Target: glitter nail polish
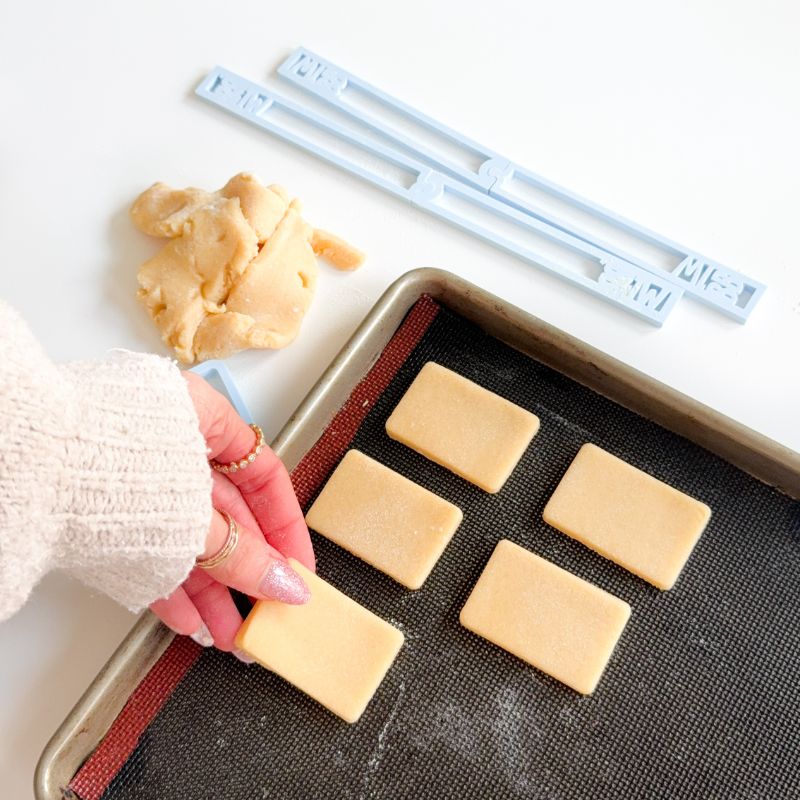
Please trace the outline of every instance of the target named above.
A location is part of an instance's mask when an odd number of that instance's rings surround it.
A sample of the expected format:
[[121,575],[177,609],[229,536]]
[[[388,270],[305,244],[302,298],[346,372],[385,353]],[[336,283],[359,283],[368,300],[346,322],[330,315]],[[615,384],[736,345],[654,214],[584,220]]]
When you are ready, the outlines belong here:
[[310,592],[300,576],[289,564],[275,558],[270,564],[259,586],[260,593],[266,598],[280,601],[289,604],[298,605],[306,603],[310,598]]

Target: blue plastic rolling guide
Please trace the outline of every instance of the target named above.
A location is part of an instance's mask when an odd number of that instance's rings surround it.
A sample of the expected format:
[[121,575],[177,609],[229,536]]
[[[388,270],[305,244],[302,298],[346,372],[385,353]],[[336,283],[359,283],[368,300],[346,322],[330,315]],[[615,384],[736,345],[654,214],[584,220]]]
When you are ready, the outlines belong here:
[[[429,167],[422,162],[343,127],[259,85],[218,66],[196,89],[198,95],[266,130],[396,195],[509,252],[657,325],[661,325],[682,293],[682,289],[667,277],[654,275],[622,260],[569,233],[532,217]],[[367,163],[341,154],[333,147],[317,143],[320,131],[336,142],[346,142],[367,158]],[[492,229],[493,221],[510,225],[522,238]],[[545,250],[556,250],[555,255],[548,255]],[[526,233],[534,242],[524,241]],[[571,259],[578,267],[567,265]]]
[[241,418],[249,424],[253,422],[253,418],[239,391],[231,374],[222,361],[216,360],[208,360],[194,367],[189,370],[204,378],[217,388],[224,392]]
[[[278,73],[319,97],[358,123],[357,129],[346,127],[218,66],[196,89],[198,95],[245,119],[523,259],[654,324],[661,325],[684,291],[743,323],[763,292],[764,286],[549,183],[302,48],[280,66]],[[563,210],[611,233],[611,243],[566,220]],[[659,258],[658,262],[617,245],[619,239]],[[449,154],[459,150],[466,165],[438,151],[434,141]],[[401,133],[392,121],[399,116],[404,120]],[[546,203],[559,205],[559,214],[552,213]],[[419,138],[408,133],[417,125]],[[364,112],[365,99],[374,113]]]

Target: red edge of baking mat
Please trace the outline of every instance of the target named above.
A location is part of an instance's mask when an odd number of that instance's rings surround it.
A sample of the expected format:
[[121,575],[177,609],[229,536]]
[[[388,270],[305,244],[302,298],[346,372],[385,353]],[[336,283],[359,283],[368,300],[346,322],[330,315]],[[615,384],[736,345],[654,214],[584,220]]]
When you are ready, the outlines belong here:
[[[423,295],[414,305],[369,372],[356,387],[317,441],[292,472],[292,481],[301,506],[305,507],[320,484],[342,457],[364,419],[424,334],[438,313],[440,306],[429,296]],[[203,650],[187,637],[177,636],[134,691],[101,742],[75,775],[68,787],[80,800],[99,800],[109,785],[136,747],[141,736]]]

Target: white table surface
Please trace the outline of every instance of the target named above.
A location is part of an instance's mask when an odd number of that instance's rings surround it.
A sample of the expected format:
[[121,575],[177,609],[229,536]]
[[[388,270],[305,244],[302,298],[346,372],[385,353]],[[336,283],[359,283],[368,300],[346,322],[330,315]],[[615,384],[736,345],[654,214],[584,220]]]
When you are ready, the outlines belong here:
[[[798,340],[800,325],[800,273],[797,256],[800,119],[798,5],[788,0],[761,3],[704,1],[643,4],[634,1],[494,3],[448,2],[287,2],[73,3],[4,3],[0,12],[0,295],[19,308],[55,360],[99,357],[112,346],[166,353],[152,324],[134,299],[136,266],[157,247],[132,228],[126,212],[133,198],[152,181],[216,188],[240,169],[284,185],[303,199],[308,219],[349,239],[370,254],[363,270],[341,275],[322,263],[318,297],[297,341],[283,352],[249,352],[229,360],[245,396],[268,435],[274,435],[382,291],[395,277],[416,266],[437,266],[451,270],[794,449],[800,450]],[[739,326],[689,300],[682,301],[662,331],[610,307],[193,98],[194,85],[217,62],[256,80],[276,84],[275,66],[301,43],[540,173],[765,282],[769,289],[746,326]],[[0,779],[5,797],[29,798],[33,765],[47,739],[122,637],[134,619],[126,611],[60,576],[49,576],[16,617],[0,626]]]

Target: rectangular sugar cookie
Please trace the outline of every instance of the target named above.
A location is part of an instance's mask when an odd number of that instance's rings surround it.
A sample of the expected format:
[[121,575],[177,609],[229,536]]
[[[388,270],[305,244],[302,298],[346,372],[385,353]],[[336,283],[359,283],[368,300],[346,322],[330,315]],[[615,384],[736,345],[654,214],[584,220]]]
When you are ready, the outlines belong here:
[[511,473],[539,428],[539,420],[537,416],[448,369],[429,361],[422,368],[386,422],[388,435],[492,494],[499,491]]
[[258,601],[237,633],[236,646],[268,669],[273,671],[350,724],[357,721],[371,699],[403,644],[404,637],[401,632],[327,583],[294,560],[290,560],[291,566],[299,573],[310,589],[311,598],[306,605],[290,605],[275,601]]
[[462,519],[462,511],[455,506],[357,450],[350,450],[340,462],[306,515],[306,525],[411,589],[419,589],[449,542]]
[[627,603],[507,540],[500,540],[460,614],[461,625],[520,658],[582,694],[591,694],[595,689],[630,615],[630,608]]
[[672,588],[712,514],[708,506],[647,474],[592,444],[585,444],[578,453],[544,509],[543,517],[546,522],[662,590]]

